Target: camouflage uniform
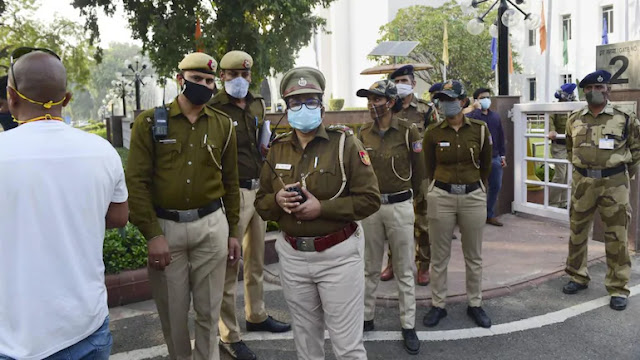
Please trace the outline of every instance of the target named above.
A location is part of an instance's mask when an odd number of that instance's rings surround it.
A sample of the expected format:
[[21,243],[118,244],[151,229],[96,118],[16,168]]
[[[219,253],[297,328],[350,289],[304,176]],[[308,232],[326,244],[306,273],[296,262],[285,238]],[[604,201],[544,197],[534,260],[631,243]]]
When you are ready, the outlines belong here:
[[[574,111],[567,122],[566,133],[566,142],[568,158],[574,166],[571,195],[569,252],[565,271],[571,276],[571,280],[585,286],[590,280],[587,268],[587,241],[594,214],[598,209],[604,225],[604,237],[608,268],[605,281],[605,285],[610,295],[625,297],[629,295],[628,281],[630,276],[631,266],[627,242],[627,231],[631,216],[631,207],[629,201],[629,178],[635,173],[640,157],[640,124],[634,114],[628,114],[608,103],[600,114],[594,115],[587,107]],[[607,176],[597,174],[597,170],[614,169],[621,166],[627,166],[626,170]],[[582,175],[590,170],[589,176]]]

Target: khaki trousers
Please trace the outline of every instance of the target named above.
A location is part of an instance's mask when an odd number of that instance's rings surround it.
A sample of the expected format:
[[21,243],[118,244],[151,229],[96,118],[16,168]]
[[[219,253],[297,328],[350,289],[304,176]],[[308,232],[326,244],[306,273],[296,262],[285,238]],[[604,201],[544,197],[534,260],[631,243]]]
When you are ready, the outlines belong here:
[[[565,207],[567,203],[567,190],[565,189],[550,187],[549,190],[549,205],[557,207]],[[560,164],[556,163],[552,180],[553,183],[563,184],[567,184],[567,164]],[[551,153],[553,158],[558,159],[566,159],[567,157],[566,145],[551,143]]]
[[413,329],[415,325],[416,304],[415,299],[415,287],[412,260],[414,252],[414,210],[411,199],[403,202],[392,204],[383,204],[377,212],[362,221],[365,238],[365,298],[364,321],[373,320],[375,315],[376,299],[375,293],[380,280],[381,267],[384,254],[385,240],[389,242],[389,246],[393,252],[392,262],[399,295],[400,322],[403,329]]
[[195,348],[193,354],[193,360],[219,360],[216,326],[219,315],[228,251],[228,224],[224,211],[220,209],[194,222],[180,223],[162,219],[158,220],[168,242],[172,258],[171,264],[162,271],[148,269],[152,292],[158,311],[165,340],[167,344],[170,359],[192,359],[192,352],[187,323],[191,299],[193,295],[193,307],[195,311]]
[[281,238],[276,241],[276,250],[279,256],[280,274],[284,295],[292,317],[292,326],[298,359],[307,360],[325,360],[324,345],[324,329],[328,330],[335,355],[338,360],[368,359],[363,343],[364,283],[364,241],[362,231],[359,227],[350,238],[322,252],[305,252],[294,250],[291,245]]
[[466,272],[466,288],[469,306],[480,306],[482,299],[482,260],[481,256],[482,242],[482,233],[486,218],[486,194],[484,189],[478,189],[468,194],[455,195],[432,185],[427,195],[430,239],[432,252],[431,273],[432,301],[433,306],[444,308],[447,294],[447,268],[451,253],[451,242],[455,225],[459,225]]
[[[267,319],[263,295],[264,241],[266,228],[266,222],[262,220],[256,211],[254,206],[257,190],[251,190],[240,188],[240,217],[238,225],[238,234],[243,236],[242,241],[245,312],[246,320],[253,323],[260,323]],[[236,315],[236,295],[239,261],[234,265],[227,264],[219,324],[219,329],[221,340],[228,343],[240,342],[240,329]]]

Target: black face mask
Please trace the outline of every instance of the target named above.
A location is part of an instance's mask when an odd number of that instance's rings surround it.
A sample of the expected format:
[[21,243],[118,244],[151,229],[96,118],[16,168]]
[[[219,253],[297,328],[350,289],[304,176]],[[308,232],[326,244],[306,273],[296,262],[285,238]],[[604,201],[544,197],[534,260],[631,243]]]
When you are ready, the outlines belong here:
[[6,131],[14,128],[18,126],[18,123],[14,122],[11,113],[7,112],[5,113],[0,113],[0,124],[3,128]]
[[213,90],[203,85],[197,84],[184,79],[185,80],[183,93],[190,102],[195,105],[201,105],[206,104],[210,100],[213,95]]

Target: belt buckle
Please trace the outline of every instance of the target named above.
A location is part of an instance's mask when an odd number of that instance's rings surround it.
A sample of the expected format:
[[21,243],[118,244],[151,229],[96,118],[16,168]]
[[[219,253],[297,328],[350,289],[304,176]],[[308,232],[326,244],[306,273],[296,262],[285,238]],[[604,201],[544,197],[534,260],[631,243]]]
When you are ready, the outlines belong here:
[[259,179],[251,179],[251,190],[254,190],[259,189],[260,185]]
[[303,238],[297,237],[296,240],[296,246],[297,250],[307,252],[312,252],[316,251],[315,246],[314,238]]
[[380,198],[381,200],[381,204],[388,204],[389,202],[389,195],[387,194],[381,194]]
[[461,194],[466,194],[466,185],[462,184],[451,184],[451,193],[454,194],[458,195]]
[[602,178],[602,170],[588,169],[586,169],[587,175],[587,177],[599,179],[600,178]]
[[179,219],[178,223],[179,222],[192,222],[198,220],[200,217],[197,209],[189,209],[191,210],[178,211]]

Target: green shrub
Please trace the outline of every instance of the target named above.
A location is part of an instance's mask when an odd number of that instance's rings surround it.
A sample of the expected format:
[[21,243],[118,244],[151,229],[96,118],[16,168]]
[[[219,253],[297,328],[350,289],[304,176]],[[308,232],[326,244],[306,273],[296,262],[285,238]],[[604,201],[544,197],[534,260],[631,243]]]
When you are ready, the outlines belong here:
[[345,99],[330,99],[329,102],[329,110],[332,111],[339,111],[343,108]]
[[[545,172],[544,165],[540,165],[542,166],[537,167],[535,171],[535,174],[538,179],[540,179],[540,181],[544,181],[544,174]],[[551,167],[549,167],[549,180],[550,182],[553,178],[555,170]]]
[[103,258],[105,266],[105,274],[115,274],[125,270],[132,270],[142,268],[147,265],[147,243],[144,237],[134,225],[128,223],[124,229],[111,229],[106,232],[103,247]]
[[274,231],[278,231],[280,230],[279,225],[277,222],[273,221],[267,221],[267,227],[266,231],[269,232]]
[[123,166],[123,167],[126,171],[128,156],[129,151],[127,148],[121,147],[116,147],[116,149],[118,153],[120,156]]

